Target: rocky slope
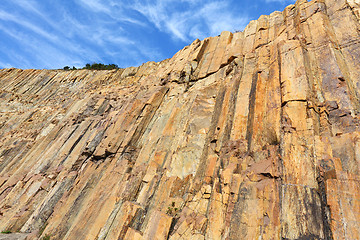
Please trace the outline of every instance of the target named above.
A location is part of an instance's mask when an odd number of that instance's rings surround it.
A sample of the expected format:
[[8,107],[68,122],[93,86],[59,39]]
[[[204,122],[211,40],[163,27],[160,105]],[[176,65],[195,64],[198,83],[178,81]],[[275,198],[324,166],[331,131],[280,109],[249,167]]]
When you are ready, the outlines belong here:
[[360,116],[360,0],[300,0],[285,9],[251,22],[242,33],[223,32],[220,36],[196,41],[180,51],[172,58],[159,63],[148,62],[140,67],[109,71],[79,70],[75,71],[2,69],[0,75],[0,231],[29,233],[28,240],[49,236],[55,239],[360,239]]

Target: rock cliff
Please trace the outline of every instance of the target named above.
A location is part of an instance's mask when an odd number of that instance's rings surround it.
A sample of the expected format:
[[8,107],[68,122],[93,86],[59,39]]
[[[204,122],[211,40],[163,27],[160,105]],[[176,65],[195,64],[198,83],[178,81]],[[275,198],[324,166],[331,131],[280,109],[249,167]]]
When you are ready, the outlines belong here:
[[359,0],[300,0],[285,9],[251,22],[242,33],[223,32],[220,36],[197,40],[170,58],[159,63],[150,62],[138,67],[107,71],[78,70],[74,71],[1,69],[0,77],[0,231],[29,233],[28,239],[48,237],[52,239],[322,239],[360,239],[360,4]]

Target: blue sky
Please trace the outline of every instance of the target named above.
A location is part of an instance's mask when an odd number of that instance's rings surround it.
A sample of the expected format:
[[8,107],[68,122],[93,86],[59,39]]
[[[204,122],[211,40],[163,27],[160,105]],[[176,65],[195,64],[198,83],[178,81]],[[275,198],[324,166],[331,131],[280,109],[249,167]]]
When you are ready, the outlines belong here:
[[62,68],[67,65],[81,67],[87,63],[100,62],[106,64],[114,63],[122,67],[137,66],[148,61],[160,61],[170,57],[197,38],[202,39],[209,36],[216,36],[224,30],[234,31],[243,30],[250,20],[257,19],[260,15],[267,14],[277,10],[282,11],[286,6],[295,2],[295,0],[131,0],[2,0],[0,11],[0,68],[16,67],[25,69],[29,68],[48,69]]

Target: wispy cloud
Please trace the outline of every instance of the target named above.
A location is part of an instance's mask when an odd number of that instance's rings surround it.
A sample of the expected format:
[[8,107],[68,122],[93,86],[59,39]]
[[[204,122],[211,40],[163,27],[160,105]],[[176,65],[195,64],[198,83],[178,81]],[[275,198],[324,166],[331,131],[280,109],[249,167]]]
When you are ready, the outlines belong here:
[[[21,0],[14,0],[9,7],[18,11],[12,11],[0,10],[0,36],[9,37],[15,40],[18,52],[23,55],[27,55],[33,61],[19,61],[19,58],[15,59],[8,55],[8,58],[16,62],[16,66],[24,68],[38,67],[42,66],[46,68],[57,68],[63,65],[83,65],[88,62],[96,61],[101,62],[118,63],[117,58],[122,55],[130,59],[128,64],[123,56],[121,65],[129,65],[135,63],[134,58],[141,56],[140,60],[144,61],[151,56],[143,56],[150,51],[146,45],[137,44],[126,32],[119,23],[124,22],[134,25],[143,26],[143,23],[124,15],[120,17],[117,13],[123,9],[119,9],[115,11],[99,1],[94,0],[88,1],[84,1],[80,6],[87,9],[84,14],[86,18],[79,18],[71,9],[66,8],[66,4],[55,3],[56,12],[46,12],[36,1],[28,0],[23,5]],[[137,54],[130,55],[126,48],[133,48]],[[5,64],[3,60],[0,67],[9,67],[9,64]],[[89,13],[89,8],[93,8],[96,13],[92,14]],[[98,11],[105,15],[105,18],[97,14]],[[122,54],[114,54],[114,52],[121,53]]]
[[0,19],[4,21],[8,21],[13,22],[21,26],[34,32],[35,33],[40,35],[47,39],[52,40],[50,41],[55,41],[57,37],[48,33],[41,28],[36,25],[29,22],[24,19],[20,16],[18,15],[16,16],[12,14],[0,10]]
[[265,0],[265,2],[270,3],[276,2],[284,4],[289,4],[294,3],[297,1],[295,0]]
[[199,15],[203,16],[208,27],[211,35],[219,34],[222,31],[226,30],[230,31],[243,30],[248,23],[250,19],[245,15],[241,15],[241,13],[231,11],[232,6],[229,2],[225,1],[217,1],[204,5],[200,11]]
[[[190,43],[197,38],[202,39],[209,36],[215,36],[225,30],[234,31],[243,29],[251,18],[238,0],[96,0],[71,0],[53,1],[31,0],[5,0],[0,11],[0,36],[2,43],[0,50],[4,53],[0,59],[0,67],[16,66],[23,68],[35,67],[40,68],[58,68],[65,64],[79,66],[92,61],[107,63],[115,63],[124,67],[140,64],[146,61],[160,61],[169,57],[185,45]],[[274,2],[270,6],[295,2],[290,0],[254,0],[257,4],[261,3]]]
[[88,7],[88,9],[89,9],[96,12],[102,12],[109,13],[111,11],[109,7],[108,6],[101,3],[100,1],[96,0],[80,0],[80,1],[83,5]]
[[142,14],[157,28],[161,31],[171,34],[173,38],[186,42],[194,38],[203,38],[204,36],[217,35],[226,30],[232,31],[242,29],[244,28],[249,19],[246,15],[242,15],[233,11],[229,1],[210,1],[212,2],[202,1],[186,0],[180,1],[182,6],[181,10],[174,10],[179,1],[173,0],[169,0],[141,1],[137,0],[133,6],[133,8]]
[[[63,48],[60,46],[60,42],[54,42],[49,41],[45,38],[40,38],[34,35],[11,28],[5,26],[0,23],[0,31],[11,37],[13,42],[17,47],[16,51],[13,49],[2,49],[2,52],[7,55],[9,59],[16,63],[14,66],[19,67],[23,66],[23,68],[54,68],[70,64],[76,65],[78,61],[74,60],[77,56],[73,52]],[[1,64],[5,67],[9,67],[9,64]],[[93,52],[87,52],[88,55],[93,55]]]

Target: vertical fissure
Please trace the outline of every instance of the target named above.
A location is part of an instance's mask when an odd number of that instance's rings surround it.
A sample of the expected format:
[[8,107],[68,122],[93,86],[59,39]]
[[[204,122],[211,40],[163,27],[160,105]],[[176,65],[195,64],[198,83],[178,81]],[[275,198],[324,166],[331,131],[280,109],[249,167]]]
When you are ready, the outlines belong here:
[[333,240],[333,236],[331,228],[331,214],[330,209],[327,202],[327,196],[325,184],[325,179],[322,177],[318,177],[319,192],[321,203],[321,209],[323,224],[324,236],[326,240]]
[[256,91],[258,78],[261,71],[256,71],[253,75],[252,79],[252,83],[249,98],[249,110],[247,123],[246,138],[246,139],[248,143],[248,152],[250,152],[252,148],[252,142],[253,128],[255,112],[255,111]]
[[281,63],[281,54],[280,49],[278,44],[277,47],[277,58],[279,73],[279,77],[280,97],[281,106],[280,111],[280,126],[279,143],[280,141],[279,148],[279,173],[280,177],[279,196],[279,209],[280,214],[279,218],[280,222],[280,233],[282,240],[283,238],[283,224],[282,217],[283,209],[284,189],[284,181],[283,177],[284,167],[283,159],[284,151],[283,149],[284,141],[283,110],[282,102],[283,103],[282,85],[281,70],[282,72]]

